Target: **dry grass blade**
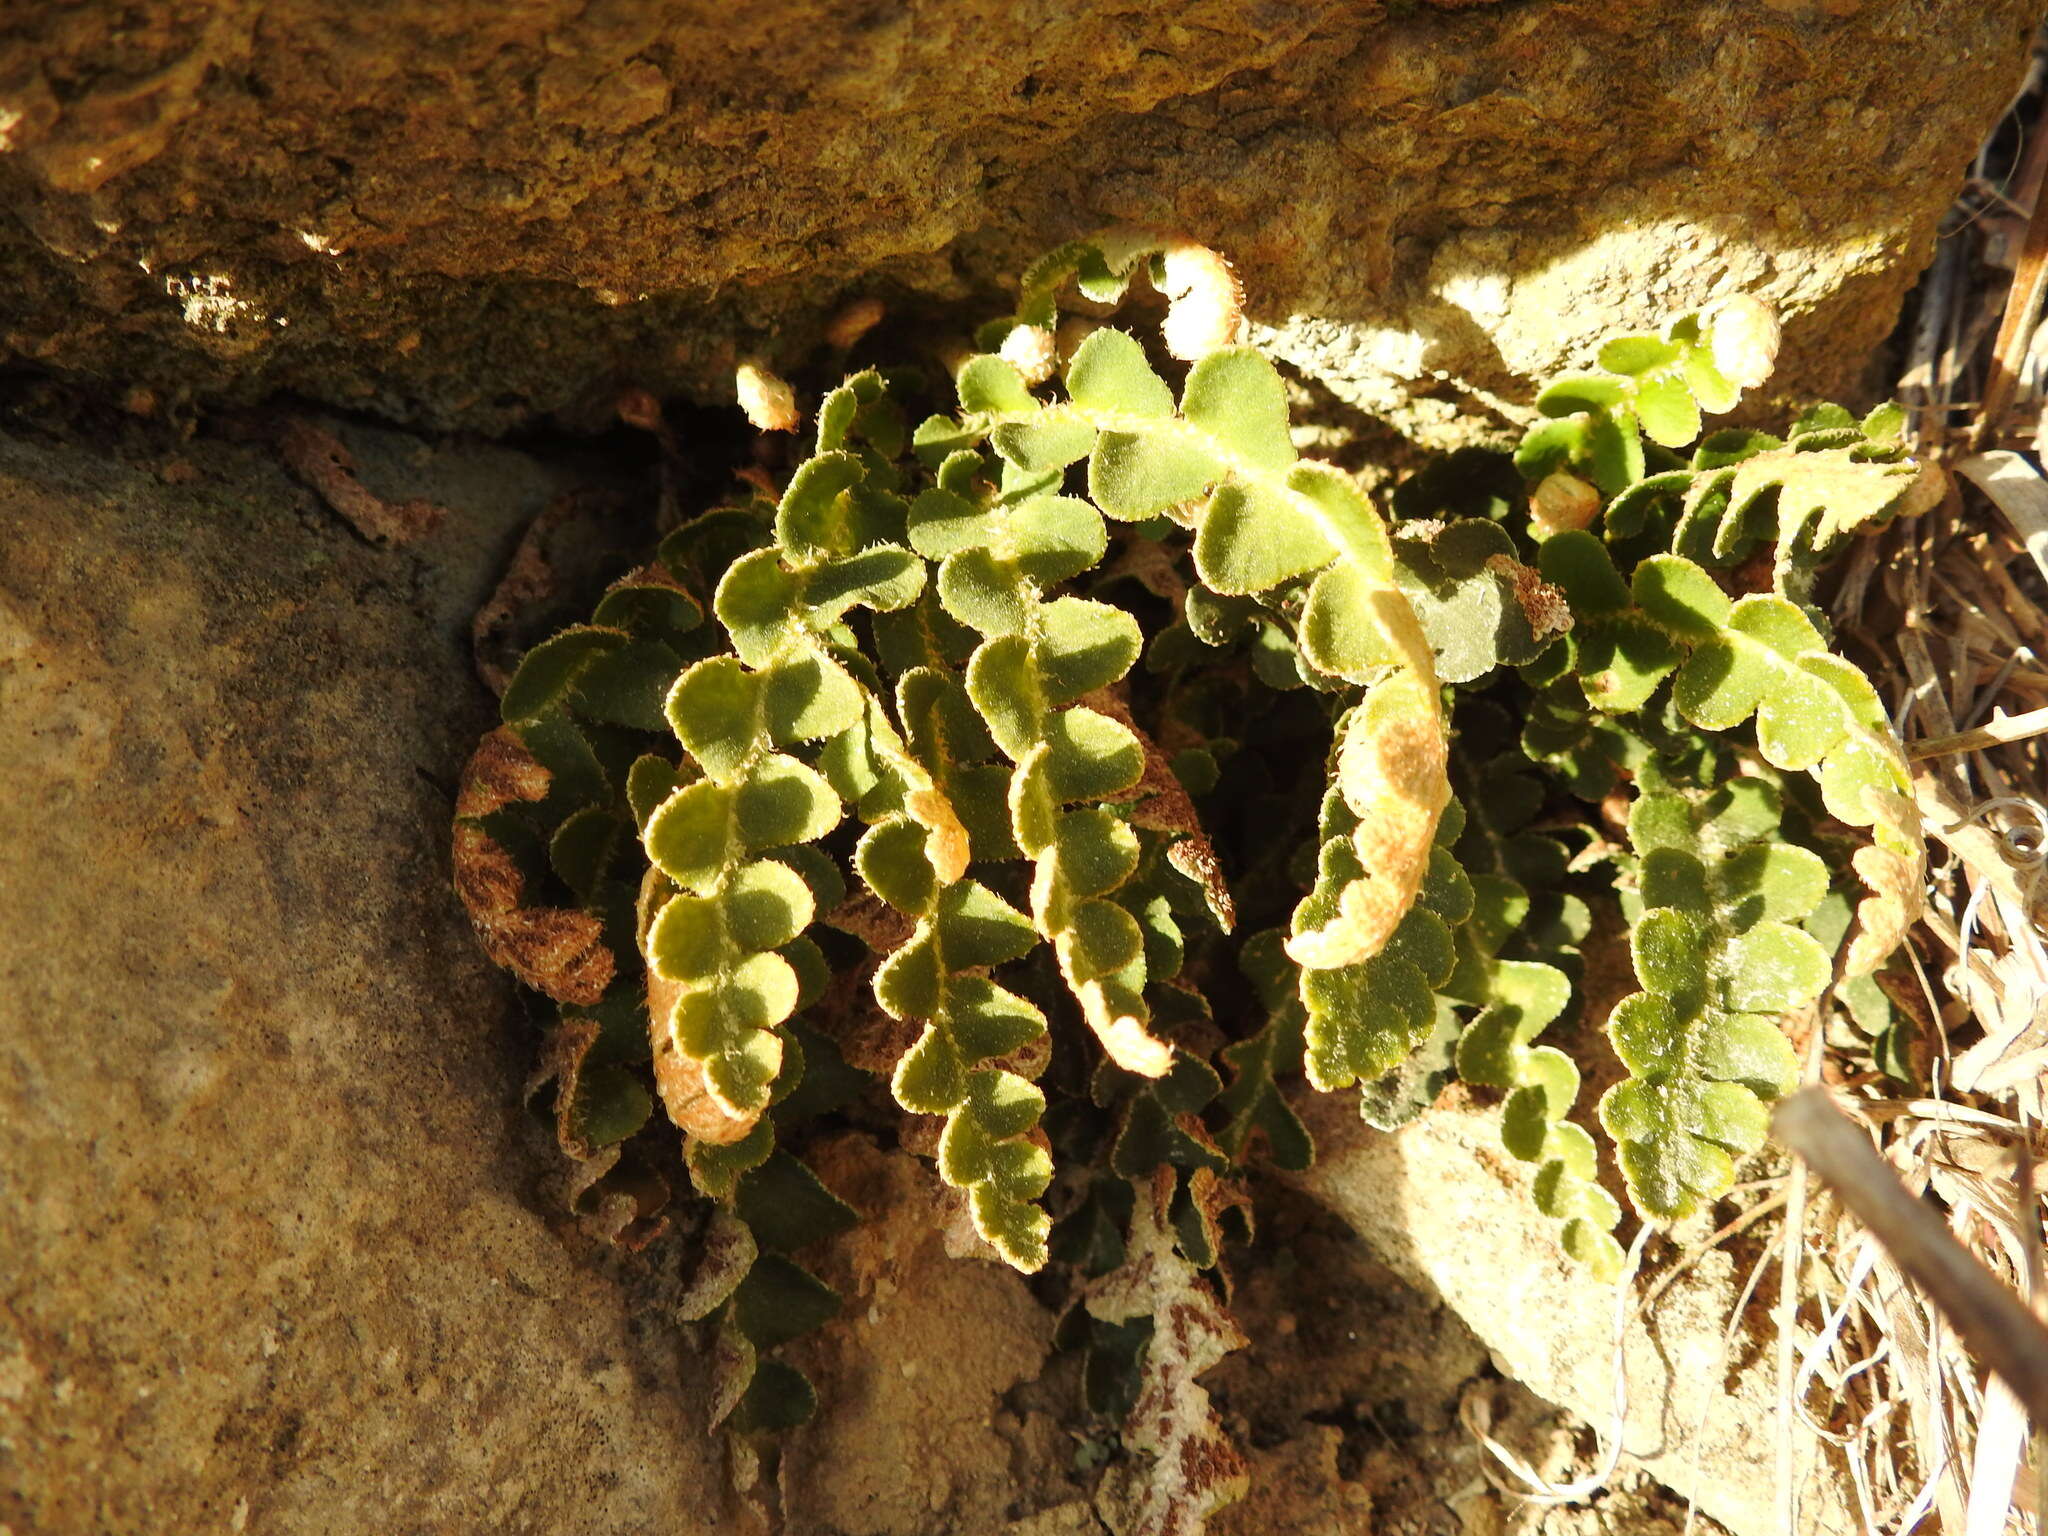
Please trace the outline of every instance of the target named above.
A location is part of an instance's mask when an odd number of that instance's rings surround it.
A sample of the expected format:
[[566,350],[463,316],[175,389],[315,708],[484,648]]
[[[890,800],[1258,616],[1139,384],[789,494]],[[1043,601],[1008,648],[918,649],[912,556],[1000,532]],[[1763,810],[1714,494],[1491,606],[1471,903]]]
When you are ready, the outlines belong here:
[[2040,469],[2013,451],[1999,450],[1972,455],[1957,462],[1956,471],[1975,484],[2004,516],[2044,577],[2048,577],[2048,478],[2044,478]]
[[2011,177],[2012,201],[2031,211],[1990,360],[1975,441],[1980,448],[1996,434],[2017,390],[2029,354],[2044,291],[2048,291],[2048,208],[2041,199],[2044,176],[2048,171],[2048,136],[2037,132],[2030,136],[2024,156]]
[[2016,267],[1992,356],[1974,441],[1979,447],[1994,440],[2014,399],[2035,324],[2040,314],[2043,292],[2048,289],[2048,209],[2037,200]]
[[[1804,1164],[1793,1167],[1787,1186],[1787,1207],[1781,1242],[1777,1375],[1779,1394],[1774,1465],[1782,1527],[1788,1532],[1799,1530],[1799,1502],[1794,1470],[1795,1371],[1798,1353],[1796,1319],[1799,1307],[1807,1224],[1807,1182]],[[1802,1082],[1810,1087],[1820,1081],[1825,1033],[1818,1021],[1831,1008],[1834,992],[1841,983],[1849,948],[1845,943],[1835,960],[1835,973],[1820,1000],[1802,1071]]]

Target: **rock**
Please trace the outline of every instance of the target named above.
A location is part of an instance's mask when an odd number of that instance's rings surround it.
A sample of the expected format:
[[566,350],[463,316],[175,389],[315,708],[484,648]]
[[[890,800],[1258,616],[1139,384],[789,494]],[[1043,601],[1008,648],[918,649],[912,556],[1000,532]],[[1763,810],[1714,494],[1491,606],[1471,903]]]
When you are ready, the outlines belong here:
[[[0,864],[0,1102],[0,1533],[74,1536],[214,1530],[345,1535],[418,1531],[711,1533],[748,1529],[719,1440],[705,1428],[710,1365],[676,1317],[686,1245],[673,1239],[621,1260],[562,1214],[557,1155],[517,1107],[537,1043],[454,899],[447,862],[453,781],[492,713],[472,671],[468,630],[526,522],[566,490],[607,484],[603,466],[327,423],[367,493],[446,509],[436,526],[401,549],[378,550],[263,451],[200,440],[157,467],[0,437]],[[784,1442],[779,1493],[789,1530],[894,1535],[999,1528],[1040,1461],[1061,1493],[1063,1436],[1006,1412],[1002,1394],[1041,1370],[1053,1321],[1014,1272],[946,1254],[943,1194],[928,1165],[844,1136],[815,1160],[865,1222],[816,1261],[849,1300],[843,1316],[798,1346],[825,1399],[818,1422]],[[618,496],[578,495],[614,523],[555,528],[556,567],[568,581],[616,573],[593,552],[641,537]]]
[[1463,437],[1598,339],[1739,288],[1763,293],[1789,316],[1778,382],[1791,393],[1855,393],[1862,360],[1890,326],[1974,147],[2017,83],[2038,8],[2028,0],[1775,0],[1766,16],[1735,0],[1627,0],[1603,6],[1416,0],[1370,6],[1318,0],[1152,5],[1133,11],[983,1],[925,10],[767,2],[681,11],[646,0],[545,0],[518,6],[407,0],[375,10],[241,0],[115,9],[26,0],[0,36],[0,285],[10,294],[0,347],[144,410],[287,391],[408,422],[498,429],[543,412],[594,424],[624,382],[730,401],[734,365],[758,353],[782,370],[804,361],[844,297],[881,294],[902,308],[986,293],[1058,240],[1124,219],[1183,231],[1231,255],[1272,344],[1342,398],[1436,442]]
[[1253,1452],[1251,1484],[1245,1499],[1221,1512],[1211,1524],[1212,1536],[1256,1536],[1281,1529],[1299,1536],[1347,1536],[1370,1527],[1371,1497],[1363,1483],[1347,1480],[1339,1471],[1340,1430],[1328,1425],[1312,1425],[1298,1439]]
[[[1340,1096],[1313,1097],[1303,1106],[1319,1150],[1314,1169],[1289,1181],[1339,1216],[1406,1282],[1440,1298],[1477,1333],[1502,1373],[1608,1434],[1614,1421],[1614,1310],[1610,1295],[1558,1251],[1553,1223],[1535,1208],[1530,1169],[1501,1148],[1499,1112],[1447,1101],[1392,1135],[1371,1130]],[[1723,1336],[1748,1273],[1723,1249],[1709,1253],[1662,1292],[1650,1317],[1633,1320],[1627,1333],[1625,1451],[1650,1474],[1738,1536],[1785,1536],[1775,1499],[1776,1362],[1762,1300],[1753,1302],[1755,1321],[1725,1347]],[[1793,1437],[1803,1513],[1798,1536],[1845,1536],[1861,1530],[1851,1491],[1837,1462],[1815,1460],[1815,1437],[1801,1431]],[[1656,1266],[1646,1266],[1645,1284],[1658,1278]]]
[[446,865],[450,783],[488,714],[467,657],[466,624],[508,554],[510,537],[567,479],[496,448],[426,451],[391,433],[355,433],[364,476],[454,509],[416,553],[375,551],[257,452],[201,443],[181,451],[175,486],[101,453],[0,440],[0,927],[0,1529],[49,1536],[168,1532],[712,1532],[722,1529],[718,1449],[704,1433],[702,1375],[682,1353],[669,1305],[675,1262],[608,1267],[534,1192],[548,1165],[516,1108],[531,1046],[452,897]]
[[1019,1275],[994,1261],[949,1256],[941,1217],[950,1200],[930,1166],[904,1153],[883,1153],[858,1136],[830,1142],[811,1161],[822,1179],[859,1211],[863,1223],[819,1259],[821,1273],[847,1299],[842,1316],[796,1350],[823,1387],[819,1418],[790,1441],[782,1461],[782,1511],[789,1531],[936,1535],[1000,1529],[1031,1472],[1002,1403],[1005,1392],[1037,1377],[1050,1350],[1053,1320]]

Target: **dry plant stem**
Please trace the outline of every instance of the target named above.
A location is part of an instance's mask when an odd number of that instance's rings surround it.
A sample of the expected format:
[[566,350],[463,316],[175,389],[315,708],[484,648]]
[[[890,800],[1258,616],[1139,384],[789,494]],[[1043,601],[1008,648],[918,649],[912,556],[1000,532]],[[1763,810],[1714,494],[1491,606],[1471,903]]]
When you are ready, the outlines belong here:
[[1995,894],[2013,905],[2016,910],[2024,910],[2028,895],[2013,867],[2005,859],[1998,835],[1978,823],[1979,813],[1964,805],[1949,788],[1930,774],[1914,774],[1915,799],[1933,835],[1948,846],[1974,877],[1988,885]]
[[[1982,693],[1976,705],[1962,723],[1965,730],[1976,728],[1985,712],[2013,678],[2021,660],[2035,660],[2030,647],[2015,641],[2014,648]],[[1913,749],[1909,744],[1907,751],[1910,757]]]
[[[1967,1130],[1964,1141],[2008,1134],[2013,1124],[1977,1095],[2037,1094],[2043,1058],[2036,1018],[2045,976],[2038,926],[2039,857],[1987,818],[2036,826],[2048,725],[2024,714],[2044,704],[2037,661],[2048,635],[2036,577],[2048,578],[2048,479],[2021,454],[1996,449],[1962,458],[1954,485],[1971,487],[1936,516],[1899,530],[1890,563],[1871,548],[1871,581],[1841,588],[1852,631],[1865,621],[1864,600],[1884,596],[1914,632],[1909,643],[1869,637],[1895,663],[1884,690],[1907,736],[1914,792],[1928,833],[1948,855],[1931,882],[1923,915],[1926,944],[1908,947],[1904,957],[1924,1003],[1935,1081],[1970,1091],[1971,1103],[1857,1101],[1891,1160],[1926,1165],[1911,1118],[1930,1116]],[[1887,1354],[1893,1406],[1909,1408],[1919,1474],[1904,1507],[1881,1490],[1903,1488],[1904,1467],[1870,1463],[1878,1530],[1906,1529],[1936,1510],[1943,1528],[1978,1536],[2008,1524],[2016,1448],[2013,1400],[1965,1355],[1962,1340],[1866,1229],[1859,1240],[1879,1265],[1864,1305]],[[1930,286],[1902,395],[1925,414],[1922,432],[1942,438],[1935,401],[1966,401],[1981,378],[1999,311],[1955,283],[1936,301],[1940,276],[1966,272],[1968,241],[1950,238]],[[2006,188],[2021,217],[2047,203],[2040,189],[2048,164],[2048,124],[2029,124],[2026,159]],[[2008,368],[2035,367],[2028,346],[2044,337],[2032,319],[2024,277],[2005,312]],[[1950,1205],[1959,1238],[1972,1247],[1993,1226],[1984,1212]],[[1940,1216],[1966,1170],[1945,1165],[1948,1184],[1929,1201]],[[2007,415],[2032,410],[2014,386],[2003,396]],[[2032,252],[2040,257],[2046,214],[2029,230]],[[2026,1247],[1999,1232],[2016,1269]],[[2037,261],[2029,266],[2037,289],[2048,288]],[[2001,704],[2015,719],[1992,718]]]
[[1512,1451],[1494,1439],[1474,1416],[1476,1401],[1470,1398],[1460,1404],[1460,1419],[1466,1429],[1522,1486],[1514,1487],[1502,1483],[1484,1463],[1481,1470],[1495,1489],[1539,1506],[1555,1507],[1585,1500],[1602,1491],[1612,1477],[1624,1449],[1628,1398],[1626,1343],[1628,1323],[1647,1312],[1646,1302],[1631,1309],[1628,1302],[1652,1228],[1647,1222],[1640,1226],[1628,1250],[1622,1275],[1617,1279],[1614,1325],[1612,1421],[1600,1461],[1588,1475],[1567,1484],[1552,1484]]
[[[1778,1401],[1774,1466],[1782,1528],[1789,1532],[1798,1530],[1798,1488],[1793,1474],[1794,1416],[1793,1384],[1797,1362],[1797,1314],[1800,1298],[1800,1278],[1803,1268],[1807,1189],[1805,1164],[1794,1163],[1787,1189],[1787,1207],[1781,1253],[1777,1356]],[[1802,1077],[1809,1089],[1820,1081],[1827,1021],[1847,953],[1846,942],[1835,957],[1835,973],[1816,1007]]]
[[1988,725],[1944,736],[1928,738],[1907,744],[1905,753],[1910,760],[1917,760],[1964,751],[1977,751],[1985,748],[2024,740],[2048,733],[2048,708],[2040,708],[2020,715],[2003,717]]
[[393,504],[375,495],[357,479],[353,455],[333,433],[308,418],[294,417],[285,420],[278,435],[278,451],[286,466],[369,542],[385,549],[408,544],[432,531],[447,515],[447,509],[422,498]]
[[1973,1351],[2010,1386],[2037,1420],[2048,1420],[2048,1327],[1956,1241],[1940,1218],[1906,1192],[1860,1130],[1836,1108],[1824,1090],[1804,1089],[1781,1102],[1772,1118],[1775,1134],[1809,1163],[1858,1219],[1874,1232],[1905,1273],[1928,1294]]
[[1952,390],[1952,380],[1941,368],[1942,341],[1951,324],[1967,254],[1956,230],[1942,239],[1914,335],[1911,361],[1901,385],[1906,398],[1914,403],[1914,435],[1919,444],[1926,445],[1939,440],[1946,432],[1946,410]]
[[2048,279],[2048,208],[2037,198],[2015,271],[1988,370],[1982,406],[1973,438],[1973,445],[1982,449],[1993,442],[2016,391],[2020,369]]
[[[2044,178],[2048,176],[2048,118],[2035,123],[2028,129],[2022,157],[2008,180],[2005,195],[2009,205],[2022,212],[2032,208],[2038,201]],[[2003,117],[2014,116],[2027,97],[2041,88],[2043,77],[2043,59],[2038,47],[2026,76],[2008,103]],[[1977,162],[1980,176],[1989,158],[1990,145],[1988,141],[1980,150]]]
[[[2037,1165],[2034,1154],[2034,1129],[2031,1116],[2023,1110],[2016,1168],[2017,1205],[2024,1260],[2023,1275],[2027,1307],[2038,1317],[2048,1305],[2048,1275],[2044,1275],[2043,1232],[2037,1197]],[[2035,1415],[2032,1426],[2031,1447],[2035,1476],[2034,1496],[2036,1520],[2048,1511],[2048,1422]]]
[[2005,414],[2010,408],[2048,282],[2048,207],[2041,195],[2044,171],[2048,171],[2048,121],[2039,121],[2014,179],[2013,193],[2031,212],[1987,372],[1983,402],[1973,441],[1980,449],[1993,441]]
[[1639,1306],[1639,1313],[1648,1314],[1669,1288],[1709,1253],[1785,1205],[1789,1195],[1789,1188],[1777,1190],[1719,1228],[1707,1238],[1681,1255],[1646,1292]]

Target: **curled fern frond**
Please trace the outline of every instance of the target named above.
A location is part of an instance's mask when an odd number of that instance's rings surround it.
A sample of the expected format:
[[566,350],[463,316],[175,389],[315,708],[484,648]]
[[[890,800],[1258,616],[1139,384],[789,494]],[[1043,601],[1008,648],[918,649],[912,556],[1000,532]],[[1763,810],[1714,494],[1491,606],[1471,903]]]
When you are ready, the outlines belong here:
[[[990,332],[1005,330],[1005,350],[1019,334],[1050,336],[1057,323],[1059,291],[1069,278],[1092,303],[1115,304],[1123,298],[1133,277],[1142,270],[1170,305],[1161,336],[1171,357],[1193,362],[1237,341],[1243,325],[1243,289],[1229,263],[1218,253],[1189,240],[1165,238],[1152,231],[1129,226],[1057,249],[1035,263],[1024,275],[1020,305],[1013,322],[996,324]],[[1035,377],[1019,368],[1034,385],[1050,374]]]
[[[1457,818],[1432,817],[1425,875],[1411,904],[1393,915],[1388,940],[1360,958],[1336,965],[1304,968],[1299,986],[1305,1010],[1305,1071],[1311,1085],[1324,1092],[1379,1078],[1425,1041],[1436,1017],[1435,992],[1450,976],[1457,958],[1451,930],[1471,915],[1473,890],[1449,848],[1460,826]],[[1341,778],[1325,799],[1317,884],[1295,913],[1296,935],[1325,933],[1345,920],[1341,904],[1359,885],[1358,830],[1362,820],[1343,787]],[[1370,692],[1340,729],[1339,757],[1346,751],[1358,712],[1375,703]],[[1298,957],[1298,942],[1288,943],[1289,957]],[[1368,740],[1384,736],[1367,724]]]

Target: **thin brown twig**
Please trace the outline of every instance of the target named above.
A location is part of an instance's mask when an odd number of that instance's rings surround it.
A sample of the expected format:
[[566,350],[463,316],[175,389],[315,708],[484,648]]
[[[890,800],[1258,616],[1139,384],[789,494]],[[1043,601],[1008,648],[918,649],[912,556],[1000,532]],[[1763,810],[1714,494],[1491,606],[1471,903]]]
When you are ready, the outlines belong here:
[[[2016,393],[2020,370],[2048,282],[2048,200],[2035,197],[1989,363],[1982,404],[1972,441],[1980,449],[1993,443]],[[2039,149],[2039,136],[2032,148]]]
[[[2036,1192],[2036,1166],[2031,1125],[2022,1109],[2022,1136],[2018,1150],[2017,1167],[2019,1226],[2025,1261],[2024,1274],[2025,1294],[2028,1308],[2039,1316],[2048,1305],[2048,1275],[2044,1275],[2043,1232]],[[2037,1520],[2048,1512],[2048,1423],[2036,1415],[2032,1425],[2031,1446],[2035,1475],[2035,1511]]]

